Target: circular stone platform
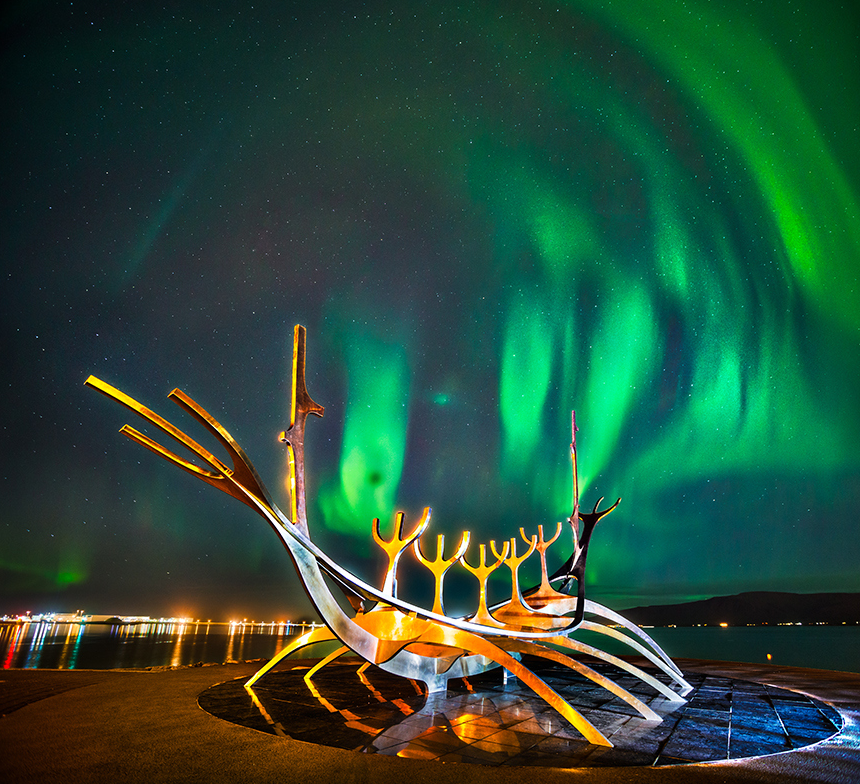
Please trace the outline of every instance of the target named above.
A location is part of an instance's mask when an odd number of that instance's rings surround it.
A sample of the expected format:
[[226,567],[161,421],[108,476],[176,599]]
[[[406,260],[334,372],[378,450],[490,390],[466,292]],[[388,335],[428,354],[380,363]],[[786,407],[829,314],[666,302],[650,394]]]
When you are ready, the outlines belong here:
[[426,696],[424,685],[393,676],[373,667],[362,671],[357,663],[331,663],[307,682],[303,679],[308,666],[267,674],[249,692],[240,678],[213,686],[198,695],[199,707],[225,721],[315,744],[353,750],[364,753],[487,765],[575,767],[618,766],[659,766],[764,756],[811,745],[836,734],[843,726],[839,713],[829,705],[795,692],[753,682],[692,673],[686,677],[694,688],[685,703],[672,703],[636,679],[602,663],[591,664],[651,706],[664,721],[646,721],[628,705],[574,672],[531,659],[527,664],[615,744],[612,749],[591,745],[555,711],[514,678],[504,680],[499,670],[477,677],[451,681],[447,692]]

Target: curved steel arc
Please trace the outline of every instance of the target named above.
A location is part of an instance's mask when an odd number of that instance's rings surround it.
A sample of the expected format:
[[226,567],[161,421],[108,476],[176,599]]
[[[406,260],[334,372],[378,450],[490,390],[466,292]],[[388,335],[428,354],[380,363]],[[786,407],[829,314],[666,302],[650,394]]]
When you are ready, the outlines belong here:
[[582,663],[556,650],[536,644],[523,641],[514,641],[503,644],[506,650],[512,650],[553,661],[577,672],[621,699],[632,707],[647,720],[661,721],[661,717],[646,704],[612,680]]
[[433,625],[421,639],[426,642],[434,642],[452,645],[460,645],[465,642],[471,650],[494,661],[516,676],[566,719],[590,742],[597,745],[612,747],[612,743],[561,696],[538,676],[523,665],[502,647],[503,643],[497,643],[490,639],[445,627]]
[[661,659],[676,675],[689,692],[693,688],[684,680],[683,674],[668,655],[663,650],[646,632],[618,613],[592,600],[586,600],[586,612],[605,618],[624,627],[646,642]]
[[[341,567],[294,527],[277,506],[272,505],[272,511],[279,515],[277,530],[282,531],[308,551],[321,565],[326,572],[339,577],[350,586],[369,598],[391,605],[399,609],[405,614],[413,614],[421,618],[475,633],[541,639],[552,637],[564,630],[544,631],[524,631],[517,629],[490,627],[472,623],[464,620],[436,614],[431,611],[380,591]],[[263,516],[268,517],[264,512],[260,512]]]
[[[373,587],[339,565],[294,526],[274,503],[269,510],[250,494],[249,499],[257,512],[267,519],[281,536],[284,542],[293,541],[311,556],[317,567],[339,578],[349,586],[367,597],[395,607],[407,615],[412,615],[476,634],[486,634],[535,639],[547,639],[556,635],[565,630],[535,631],[524,631],[519,629],[484,626],[460,619],[437,614]],[[331,597],[327,586],[322,582],[324,592]]]
[[548,642],[567,649],[590,655],[617,666],[648,684],[672,702],[686,702],[684,698],[663,683],[636,666],[602,650],[563,636],[560,636]]
[[674,670],[666,666],[665,662],[655,653],[634,639],[606,625],[585,620],[580,627],[586,631],[590,631],[610,637],[626,645],[639,653],[660,669],[679,684],[683,688],[690,687],[685,679],[678,677]]
[[[583,620],[577,628],[605,635],[617,640],[645,657],[676,682],[681,688],[680,695],[685,695],[693,689],[672,661],[650,636],[622,616],[595,602],[586,599],[585,613],[599,617],[604,617],[623,626],[645,644],[610,627],[593,621]],[[542,618],[558,620],[567,614],[576,610],[577,598],[569,596],[542,604],[540,611],[533,611],[531,622],[538,625]],[[494,613],[505,608],[508,603],[502,603],[489,609]]]
[[[604,625],[583,621],[582,628],[616,638],[643,654],[681,685],[685,694],[692,690],[692,686],[686,682],[680,669],[655,641],[639,627],[618,613],[592,600],[586,600],[584,613],[604,618],[623,627],[650,647],[650,651],[633,640]],[[538,612],[559,616],[564,616],[576,610],[578,598],[559,594],[558,598],[542,601]],[[493,610],[502,607],[504,602],[489,609]],[[526,603],[531,596],[526,596]]]
[[[217,420],[179,389],[168,396],[201,424],[220,443],[232,460],[232,469],[174,425],[115,388],[91,375],[85,383],[130,409],[197,456],[208,468],[192,463],[126,424],[120,432],[172,463],[251,507],[269,523],[287,549],[308,596],[328,627],[311,630],[284,648],[245,684],[249,688],[288,655],[316,642],[339,640],[346,645],[323,659],[306,677],[349,650],[392,674],[426,683],[430,693],[445,688],[447,680],[501,666],[516,675],[594,744],[612,744],[546,683],[518,661],[517,652],[531,653],[566,664],[626,701],[648,718],[656,717],[653,711],[608,678],[540,642],[592,655],[621,667],[675,702],[684,698],[632,664],[566,636],[579,626],[619,639],[657,665],[687,692],[691,689],[676,666],[648,635],[618,614],[584,598],[583,578],[588,541],[596,523],[618,505],[602,511],[580,514],[576,495],[570,522],[574,528],[574,553],[565,565],[547,580],[544,552],[560,533],[545,543],[542,528],[530,540],[520,531],[530,550],[517,558],[515,537],[506,542],[501,555],[491,543],[496,565],[485,564],[485,546],[481,544],[479,567],[473,567],[464,559],[469,537],[465,534],[453,558],[444,559],[441,536],[435,562],[423,557],[418,540],[429,524],[431,511],[428,506],[412,533],[402,536],[403,513],[397,513],[392,540],[383,540],[375,519],[372,534],[390,560],[381,591],[340,566],[312,542],[308,529],[304,492],[304,428],[308,415],[322,416],[324,410],[310,398],[305,385],[305,329],[297,324],[294,334],[293,375],[290,429],[280,435],[288,450],[291,514],[287,517],[272,499],[243,450]],[[505,624],[493,617],[484,600],[473,620],[445,616],[440,595],[444,571],[457,559],[484,584],[489,572],[507,560],[512,572],[512,596]],[[433,610],[425,609],[396,597],[396,570],[399,557],[409,545],[437,580]],[[537,547],[542,557],[542,578],[534,608],[524,603],[517,581],[517,568]],[[573,577],[578,579],[578,598],[548,590],[550,582]],[[351,619],[336,600],[326,576],[344,591],[357,615]],[[584,612],[616,622],[645,644],[594,621],[584,621]],[[375,609],[365,612],[365,601],[377,602]],[[532,622],[535,626],[513,624],[513,620]],[[581,537],[577,531],[579,519],[584,523]],[[575,440],[572,455],[576,482]]]
[[305,681],[309,681],[318,671],[350,650],[347,646],[341,646],[329,654],[318,662],[305,673],[304,678]]
[[[609,636],[624,643],[647,658],[680,686],[682,696],[690,692],[692,687],[671,659],[650,636],[637,626],[619,614],[592,600],[586,600],[584,613],[603,618],[622,626],[645,643],[644,645],[608,626],[584,620],[578,628]],[[561,615],[576,611],[577,596],[568,598],[549,602],[541,607],[542,612],[554,611]]]
[[585,600],[585,611],[593,615],[604,618],[623,627],[647,644],[663,663],[662,669],[682,686],[685,694],[692,690],[692,686],[686,682],[681,671],[663,650],[646,632],[618,613],[592,600]]
[[279,651],[275,656],[247,681],[244,685],[249,688],[285,658],[295,652],[316,643],[332,641],[336,639],[332,633],[328,628],[320,627],[308,632],[295,639],[289,644]]

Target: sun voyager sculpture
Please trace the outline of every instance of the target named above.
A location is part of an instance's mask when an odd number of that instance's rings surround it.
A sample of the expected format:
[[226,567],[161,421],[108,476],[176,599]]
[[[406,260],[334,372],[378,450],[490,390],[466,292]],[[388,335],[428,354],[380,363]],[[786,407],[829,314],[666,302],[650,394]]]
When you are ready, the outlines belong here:
[[[521,662],[523,654],[539,657],[576,671],[631,706],[647,720],[662,721],[650,706],[575,656],[595,657],[635,676],[673,704],[683,703],[691,688],[678,668],[650,636],[618,613],[585,597],[584,578],[588,545],[596,523],[620,503],[599,511],[600,499],[590,513],[579,511],[574,418],[571,451],[573,474],[573,511],[567,522],[572,535],[572,554],[560,569],[548,575],[546,552],[559,538],[564,527],[560,521],[548,540],[541,525],[530,535],[519,529],[525,552],[518,552],[519,539],[513,535],[498,548],[495,542],[479,545],[476,563],[466,556],[471,536],[465,531],[453,551],[446,558],[444,535],[438,535],[433,557],[423,537],[430,525],[431,511],[428,507],[410,532],[403,533],[404,513],[396,513],[391,540],[381,536],[378,519],[373,521],[372,536],[387,556],[388,564],[381,587],[373,586],[340,566],[335,559],[315,545],[309,533],[305,495],[304,434],[308,415],[323,416],[324,409],[310,398],[305,383],[306,330],[298,324],[294,329],[291,425],[280,437],[288,451],[289,510],[286,514],[274,502],[247,456],[230,434],[200,405],[176,388],[168,396],[215,437],[230,457],[230,467],[175,426],[119,390],[91,375],[84,383],[125,406],[196,455],[203,465],[188,461],[127,424],[120,429],[123,434],[205,482],[240,500],[267,521],[288,551],[308,595],[325,624],[293,640],[245,683],[248,690],[285,657],[310,645],[335,640],[342,644],[307,672],[307,680],[328,663],[350,651],[387,672],[425,683],[429,693],[446,690],[448,679],[467,677],[501,666],[534,691],[593,744],[611,746],[611,742],[566,700]],[[416,606],[397,595],[397,571],[401,556],[409,549],[435,579],[435,596],[432,609]],[[457,563],[477,577],[479,589],[478,609],[469,617],[446,616],[443,601],[443,577]],[[595,632],[623,643],[668,676],[662,680],[624,659],[572,638],[577,630]],[[504,564],[511,572],[511,599],[489,607],[486,587],[490,574]],[[518,568],[536,551],[540,560],[541,584],[525,592],[519,586]],[[576,596],[553,587],[568,587],[576,580]],[[340,593],[348,602],[337,601]]]

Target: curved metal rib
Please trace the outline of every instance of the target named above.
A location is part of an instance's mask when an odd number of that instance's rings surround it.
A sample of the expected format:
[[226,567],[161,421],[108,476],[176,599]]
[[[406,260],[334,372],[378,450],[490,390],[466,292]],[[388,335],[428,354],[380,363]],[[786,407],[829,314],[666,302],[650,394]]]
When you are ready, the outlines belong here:
[[247,687],[252,687],[261,677],[267,673],[285,658],[297,651],[316,643],[331,641],[337,639],[327,627],[319,627],[312,630],[297,638],[280,651],[244,684]]
[[621,699],[640,713],[646,720],[661,721],[660,716],[641,700],[610,679],[579,661],[556,650],[533,643],[516,640],[503,642],[500,646],[509,651],[513,650],[553,661],[577,672]]

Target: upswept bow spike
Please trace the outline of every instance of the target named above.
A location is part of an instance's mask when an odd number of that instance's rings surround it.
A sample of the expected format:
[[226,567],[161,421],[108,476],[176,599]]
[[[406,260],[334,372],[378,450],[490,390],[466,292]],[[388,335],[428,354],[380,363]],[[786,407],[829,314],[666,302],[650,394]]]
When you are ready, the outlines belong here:
[[120,429],[121,433],[196,477],[254,508],[254,503],[236,486],[241,486],[246,491],[261,501],[270,504],[270,498],[259,477],[244,452],[221,424],[198,404],[178,389],[174,389],[168,396],[201,423],[215,436],[229,454],[233,465],[232,470],[210,452],[168,421],[134,399],[107,383],[91,375],[85,380],[85,385],[95,389],[129,409],[181,444],[210,466],[212,470],[205,469],[183,458],[127,424]]

